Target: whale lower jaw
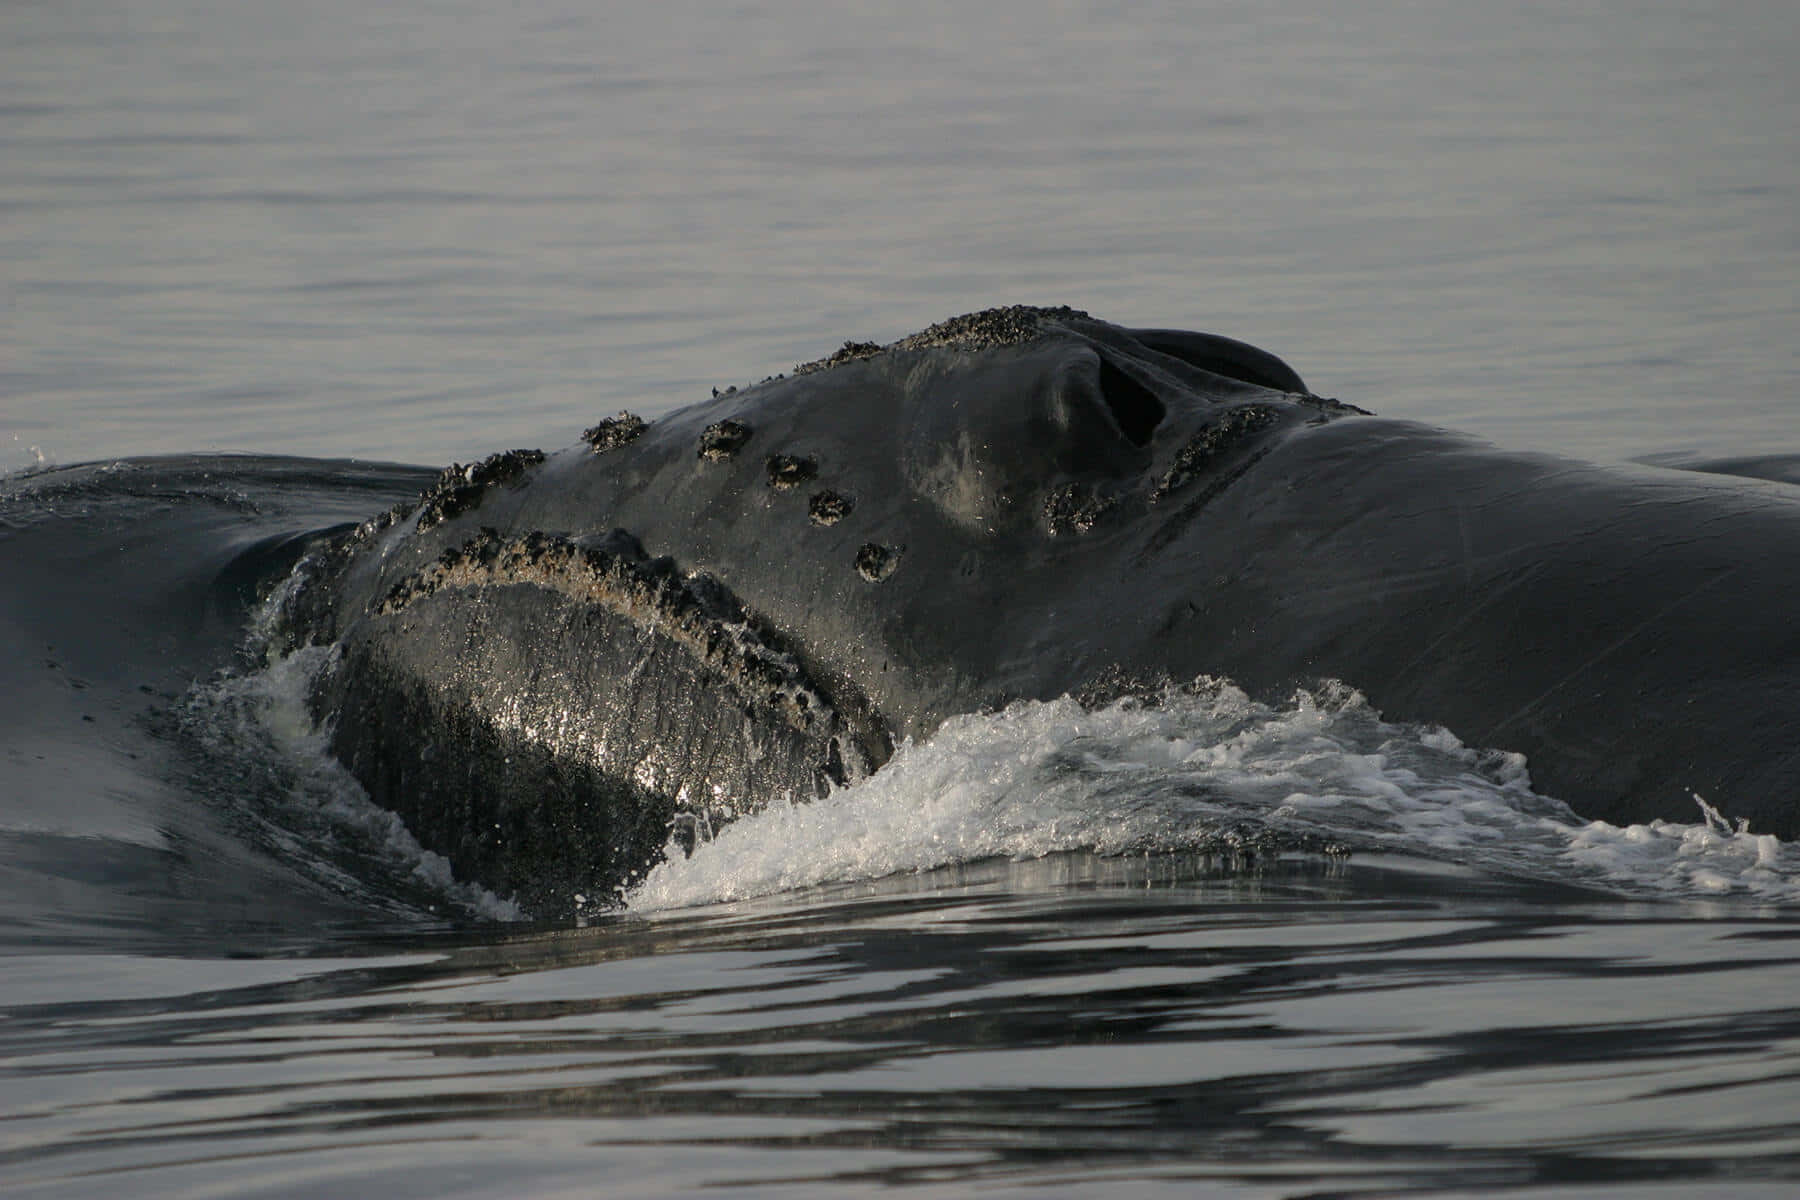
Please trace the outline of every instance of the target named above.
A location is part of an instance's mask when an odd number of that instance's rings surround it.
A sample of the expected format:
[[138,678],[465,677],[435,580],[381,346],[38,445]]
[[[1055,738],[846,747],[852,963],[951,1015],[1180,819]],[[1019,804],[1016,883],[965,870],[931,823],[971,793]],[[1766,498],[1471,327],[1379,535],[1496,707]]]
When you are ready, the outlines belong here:
[[397,813],[421,843],[535,915],[562,915],[628,885],[675,844],[772,801],[811,799],[877,768],[892,751],[886,729],[857,696],[816,684],[797,655],[746,613],[726,589],[705,575],[682,576],[667,559],[649,559],[626,534],[589,543],[535,533],[507,540],[485,530],[394,587],[341,644],[341,657],[314,695],[314,710],[333,721],[332,749],[378,804]]

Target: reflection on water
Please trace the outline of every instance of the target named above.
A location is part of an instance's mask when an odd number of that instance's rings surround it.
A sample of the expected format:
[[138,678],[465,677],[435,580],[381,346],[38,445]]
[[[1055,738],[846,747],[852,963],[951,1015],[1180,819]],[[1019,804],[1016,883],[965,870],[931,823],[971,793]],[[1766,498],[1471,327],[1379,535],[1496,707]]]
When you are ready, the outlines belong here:
[[652,1193],[709,1185],[932,1186],[950,1193],[980,1181],[1086,1189],[1117,1178],[1176,1190],[1201,1179],[1277,1194],[1800,1177],[1798,929],[1789,918],[1679,908],[1507,883],[1403,860],[1284,859],[1260,863],[1064,855],[1029,863],[992,862],[748,904],[507,937],[446,935],[324,959],[241,964],[126,959],[69,991],[93,996],[12,1007],[2,1035],[14,1096],[5,1157],[12,1178],[78,1194],[114,1188],[105,1171],[130,1165],[135,1194],[171,1194],[230,1181],[234,1192],[324,1193],[348,1177],[408,1195],[625,1179]]

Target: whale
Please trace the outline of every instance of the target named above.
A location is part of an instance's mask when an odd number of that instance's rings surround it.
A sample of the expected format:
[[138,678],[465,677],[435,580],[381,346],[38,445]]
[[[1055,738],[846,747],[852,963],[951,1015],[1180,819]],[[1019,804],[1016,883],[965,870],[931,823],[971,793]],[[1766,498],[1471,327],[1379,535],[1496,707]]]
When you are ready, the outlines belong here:
[[[971,312],[887,344],[848,342],[829,356],[647,421],[626,411],[598,422],[561,450],[514,449],[440,471],[336,472],[356,485],[330,500],[296,460],[178,462],[185,479],[203,475],[210,568],[242,610],[266,596],[275,650],[323,655],[309,702],[342,767],[456,871],[545,916],[612,896],[662,858],[771,803],[804,802],[869,777],[906,741],[927,738],[950,717],[1068,695],[1093,705],[1219,677],[1262,697],[1341,680],[1392,720],[1443,726],[1467,744],[1524,754],[1534,787],[1588,818],[1621,824],[1692,817],[1696,795],[1762,833],[1800,836],[1800,489],[1789,483],[1519,451],[1318,395],[1278,356],[1223,335],[1114,325],[1070,308],[1014,307]],[[205,652],[226,658],[221,584],[211,586]],[[135,569],[165,572],[167,537],[147,541]],[[308,505],[268,498],[305,477]],[[25,605],[1,634],[57,609]],[[43,721],[46,705],[25,698],[12,717]],[[141,495],[159,466],[123,470]]]
[[1331,679],[1357,688],[1390,719],[1441,724],[1467,743],[1524,753],[1535,785],[1590,818],[1622,823],[1691,816],[1697,794],[1765,833],[1800,833],[1800,621],[1800,490],[1774,483],[1523,453],[1319,396],[1277,356],[1216,334],[1117,327],[1072,309],[1012,307],[960,316],[888,345],[851,342],[827,358],[649,421],[621,412],[560,452],[511,451],[446,471],[418,501],[385,511],[306,560],[284,620],[292,644],[330,644],[338,657],[315,699],[341,761],[421,839],[473,875],[542,909],[629,880],[664,853],[672,831],[690,840],[776,799],[804,800],[868,776],[906,739],[926,738],[950,716],[1071,694],[1093,702],[1212,675],[1263,695]]

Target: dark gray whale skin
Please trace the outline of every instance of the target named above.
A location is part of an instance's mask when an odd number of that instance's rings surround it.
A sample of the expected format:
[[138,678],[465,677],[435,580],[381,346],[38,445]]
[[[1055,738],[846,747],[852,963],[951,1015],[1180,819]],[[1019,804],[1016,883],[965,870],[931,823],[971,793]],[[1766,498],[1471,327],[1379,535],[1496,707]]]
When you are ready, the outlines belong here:
[[515,454],[447,474],[420,509],[391,512],[311,561],[289,617],[294,639],[337,642],[342,660],[317,702],[336,723],[336,753],[425,842],[489,885],[549,912],[628,880],[660,855],[671,824],[704,826],[787,794],[802,798],[880,766],[900,738],[927,736],[947,717],[1025,698],[1091,695],[1211,673],[1265,694],[1330,677],[1356,686],[1390,719],[1440,723],[1469,743],[1525,752],[1536,787],[1595,819],[1695,818],[1695,792],[1762,832],[1800,833],[1800,621],[1800,491],[1777,484],[1517,453],[1412,422],[1381,419],[1311,394],[1293,371],[1266,352],[1210,335],[1119,328],[1069,310],[1002,309],[956,319],[886,348],[851,344],[830,359],[642,425],[623,416],[543,461]]

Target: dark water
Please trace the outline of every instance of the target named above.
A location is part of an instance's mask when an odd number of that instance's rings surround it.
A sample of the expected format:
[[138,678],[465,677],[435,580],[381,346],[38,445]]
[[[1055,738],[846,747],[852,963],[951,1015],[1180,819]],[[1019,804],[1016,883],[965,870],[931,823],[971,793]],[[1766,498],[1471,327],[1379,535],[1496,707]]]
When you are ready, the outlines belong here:
[[[1085,714],[1044,705],[959,724],[860,791],[743,822],[647,882],[626,912],[578,927],[509,924],[506,901],[458,882],[334,770],[296,704],[309,664],[260,655],[252,604],[314,529],[373,513],[427,477],[384,461],[439,463],[513,445],[557,445],[621,406],[651,415],[830,350],[1001,301],[1069,302],[1122,322],[1216,329],[1275,349],[1324,394],[1525,445],[1602,458],[1799,454],[1800,17],[1790,4],[1481,6],[917,6],[893,14],[824,6],[91,3],[0,6],[0,468],[216,449],[338,457],[116,464],[0,483],[0,1187],[15,1195],[656,1195],[699,1191],[1134,1194],[1790,1195],[1800,1174],[1800,885],[1795,849],[1711,818],[1630,830],[1588,825],[1530,789],[1523,768],[1324,694],[1265,711],[1220,687],[1190,710]],[[1350,851],[1268,855],[1208,835],[1251,812]]]
[[1800,1163],[1793,1076],[1800,1017],[1787,1003],[1800,974],[1793,921],[1558,893],[1405,862],[1273,862],[1253,870],[1190,859],[1127,862],[1075,857],[980,865],[576,931],[360,945],[317,960],[179,961],[109,956],[23,958],[5,1042],[11,1065],[8,1170],[29,1195],[128,1189],[134,1194],[649,1195],[703,1188],[809,1195],[889,1189],[964,1196],[979,1185],[1036,1194],[1393,1194],[1558,1187],[1571,1193],[1788,1195]]

